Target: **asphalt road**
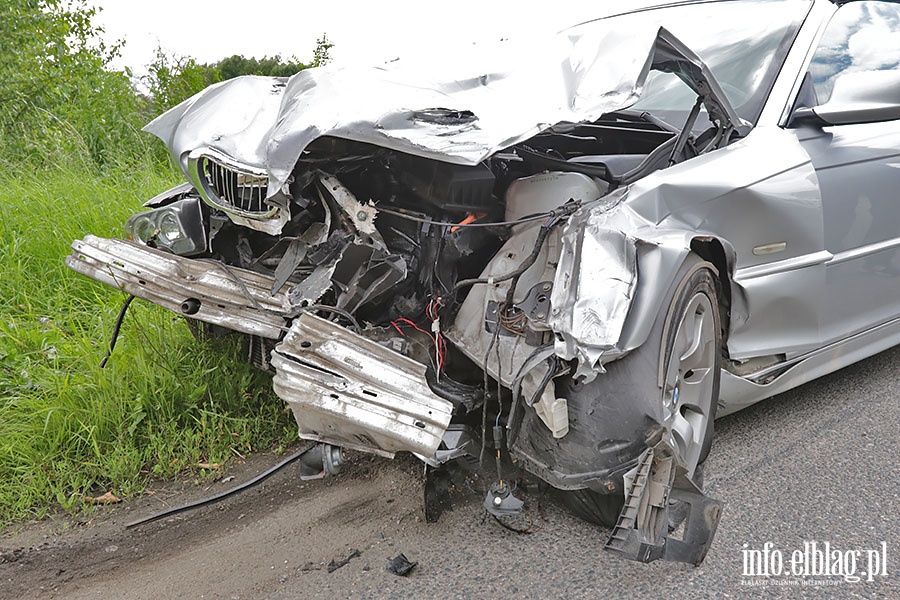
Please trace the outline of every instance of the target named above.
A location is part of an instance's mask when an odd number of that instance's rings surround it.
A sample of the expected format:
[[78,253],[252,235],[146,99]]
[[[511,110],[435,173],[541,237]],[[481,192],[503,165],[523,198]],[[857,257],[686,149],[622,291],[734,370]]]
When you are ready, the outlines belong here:
[[[121,524],[159,509],[155,499],[133,503],[69,536],[43,533],[36,545],[34,531],[0,541],[0,597],[119,598],[634,598],[729,598],[758,597],[900,598],[900,504],[898,482],[900,391],[900,349],[894,349],[717,422],[717,437],[706,465],[706,491],[726,504],[714,544],[701,567],[659,562],[646,565],[625,561],[601,550],[608,531],[581,522],[548,500],[529,494],[534,534],[512,534],[484,516],[480,506],[483,481],[474,476],[456,488],[454,509],[432,525],[423,520],[421,468],[415,460],[386,461],[363,456],[342,475],[324,482],[300,483],[290,469],[260,486],[218,506],[127,531]],[[782,575],[745,575],[745,559],[751,550],[775,571],[781,559]],[[406,578],[386,571],[387,560],[401,553],[418,564]],[[828,560],[830,574],[813,575],[820,566],[811,562],[816,551]],[[354,549],[360,553],[332,573],[326,567],[330,561],[349,557]],[[797,569],[810,568],[810,576],[790,576],[793,558]]]

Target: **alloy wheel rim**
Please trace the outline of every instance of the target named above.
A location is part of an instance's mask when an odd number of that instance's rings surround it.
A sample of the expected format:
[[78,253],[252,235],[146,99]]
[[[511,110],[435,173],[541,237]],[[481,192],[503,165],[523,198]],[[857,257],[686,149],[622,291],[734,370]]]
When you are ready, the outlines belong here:
[[707,427],[712,414],[717,350],[716,345],[715,317],[711,301],[705,293],[697,292],[689,301],[677,326],[664,380],[663,395],[664,423],[671,443],[687,469],[689,477],[693,477],[703,451]]

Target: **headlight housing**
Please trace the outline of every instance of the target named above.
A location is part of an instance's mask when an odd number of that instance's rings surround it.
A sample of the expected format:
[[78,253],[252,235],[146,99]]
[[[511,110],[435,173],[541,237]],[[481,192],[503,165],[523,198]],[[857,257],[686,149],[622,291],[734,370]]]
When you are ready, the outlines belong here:
[[133,241],[152,247],[163,249],[182,256],[193,256],[207,251],[207,239],[200,199],[193,197],[180,200],[162,207],[140,213],[133,216],[126,221],[126,230]]

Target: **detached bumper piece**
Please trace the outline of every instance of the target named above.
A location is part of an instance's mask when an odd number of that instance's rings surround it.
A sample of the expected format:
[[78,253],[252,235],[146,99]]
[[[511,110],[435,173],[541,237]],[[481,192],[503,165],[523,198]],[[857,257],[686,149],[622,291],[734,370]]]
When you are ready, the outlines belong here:
[[272,352],[272,364],[275,368],[274,391],[289,404],[299,425],[299,437],[392,457],[396,451],[409,451],[428,458],[434,455],[450,422],[453,404],[434,394],[426,384],[425,366],[322,318],[304,313],[294,321],[285,338]]
[[284,293],[272,295],[273,278],[254,272],[225,265],[212,260],[186,258],[129,241],[88,236],[81,240],[73,242],[73,253],[66,258],[66,266],[77,272],[133,295],[195,319],[245,333],[278,340],[286,326],[285,318],[289,305]]
[[[604,549],[632,560],[647,563],[660,559],[699,565],[704,559],[712,543],[721,513],[722,502],[707,497],[687,478],[685,470],[677,462],[668,446],[662,442],[643,452],[626,491],[626,501]],[[679,508],[678,502],[688,506],[681,539],[669,538],[670,510]]]

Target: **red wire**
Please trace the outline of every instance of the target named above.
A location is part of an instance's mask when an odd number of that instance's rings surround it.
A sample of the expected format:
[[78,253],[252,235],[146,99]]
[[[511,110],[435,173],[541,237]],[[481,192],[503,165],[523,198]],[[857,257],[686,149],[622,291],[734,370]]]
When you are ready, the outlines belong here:
[[[421,328],[411,320],[404,318],[398,318],[390,323],[402,336],[406,337],[406,335],[399,326],[398,323],[412,327],[429,338],[436,348],[438,356],[438,362],[437,366],[438,372],[442,371],[446,360],[447,350],[446,341],[442,334],[438,333],[436,337],[429,332]],[[436,320],[437,316],[435,308],[433,305],[434,301],[430,301],[426,308],[426,315],[433,320]]]

